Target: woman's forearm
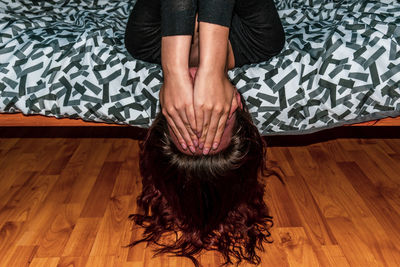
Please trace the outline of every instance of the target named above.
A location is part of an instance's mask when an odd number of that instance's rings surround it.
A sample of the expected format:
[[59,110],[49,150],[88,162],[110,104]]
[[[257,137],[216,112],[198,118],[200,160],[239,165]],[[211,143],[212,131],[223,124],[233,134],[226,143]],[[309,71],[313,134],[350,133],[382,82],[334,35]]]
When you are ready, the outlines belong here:
[[176,35],[172,36],[162,36],[161,53],[161,58],[162,68],[165,76],[176,74],[188,73],[189,65],[189,58],[191,43],[192,36],[188,35]]
[[163,113],[181,145],[185,151],[188,147],[194,154],[195,148],[198,144],[198,140],[196,134],[191,130],[196,128],[196,124],[193,106],[193,82],[189,72],[189,57],[192,35],[175,35],[173,36],[166,36],[162,37],[161,54],[161,58],[164,80],[160,93],[160,102]]
[[229,28],[227,27],[211,23],[199,21],[199,25],[200,51],[200,56],[199,71],[208,71],[215,74],[225,74],[227,70],[228,48],[228,44]]

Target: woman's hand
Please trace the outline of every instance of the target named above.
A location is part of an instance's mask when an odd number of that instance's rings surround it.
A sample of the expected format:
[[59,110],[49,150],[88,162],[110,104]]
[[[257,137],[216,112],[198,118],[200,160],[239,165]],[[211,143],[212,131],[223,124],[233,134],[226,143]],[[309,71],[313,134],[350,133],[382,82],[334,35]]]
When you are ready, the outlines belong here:
[[160,90],[160,103],[162,107],[162,112],[176,136],[184,151],[188,148],[194,153],[198,143],[198,138],[192,129],[196,129],[196,124],[193,103],[193,81],[188,71],[186,72],[181,72],[178,74],[164,74],[164,82]]
[[188,147],[194,154],[198,141],[197,137],[193,130],[196,126],[193,104],[193,81],[189,73],[189,57],[192,35],[175,35],[173,36],[163,36],[161,43],[161,58],[164,81],[160,91],[160,103],[162,108],[162,112],[184,150]]
[[196,118],[196,126],[197,132],[201,134],[199,141],[199,148],[203,149],[203,154],[207,154],[211,148],[216,149],[220,142],[230,111],[236,108],[238,104],[234,95],[236,89],[234,87],[229,80],[227,74],[206,70],[199,68],[195,77],[194,92],[194,110]]

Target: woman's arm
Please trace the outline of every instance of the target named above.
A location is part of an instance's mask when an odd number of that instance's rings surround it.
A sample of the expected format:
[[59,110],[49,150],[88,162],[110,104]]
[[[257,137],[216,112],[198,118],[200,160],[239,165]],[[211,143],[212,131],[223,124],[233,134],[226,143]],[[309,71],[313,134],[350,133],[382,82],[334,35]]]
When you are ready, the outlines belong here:
[[228,41],[229,31],[229,27],[207,22],[199,21],[200,57],[200,62],[194,85],[194,105],[196,120],[196,129],[201,135],[199,142],[199,147],[203,149],[203,154],[207,154],[211,148],[216,149],[220,142],[223,131],[231,108],[237,105],[234,95],[234,88],[228,78],[227,73],[228,67],[232,60],[230,57]]
[[196,134],[192,131],[196,126],[193,104],[193,81],[189,73],[189,58],[192,36],[194,32],[196,11],[197,9],[197,0],[161,0],[161,61],[164,77],[164,81],[160,93],[160,103],[162,107],[162,111],[183,149],[189,148],[192,152],[195,151],[194,146],[198,146],[198,140]]
[[192,152],[196,151],[194,147],[198,145],[198,138],[192,129],[196,128],[195,116],[193,106],[193,81],[189,73],[189,56],[191,44],[191,35],[175,35],[173,36],[163,36],[161,44],[161,59],[164,78],[164,81],[160,91],[160,103],[162,107],[162,112],[175,134],[183,149],[187,150],[187,146]]

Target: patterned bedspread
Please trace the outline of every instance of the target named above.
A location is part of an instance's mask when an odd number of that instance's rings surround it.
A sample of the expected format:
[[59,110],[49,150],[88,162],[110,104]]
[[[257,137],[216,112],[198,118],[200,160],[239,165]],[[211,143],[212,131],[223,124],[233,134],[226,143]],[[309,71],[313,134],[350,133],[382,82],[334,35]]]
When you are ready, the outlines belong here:
[[[279,55],[268,61],[236,68],[228,72],[229,78],[245,98],[254,122],[262,135],[303,134],[346,124],[400,115],[400,4],[395,0],[376,1],[350,0],[331,1],[327,0],[277,0],[277,5],[286,33],[286,46]],[[47,116],[81,118],[88,121],[98,121],[148,127],[160,110],[158,95],[163,79],[161,66],[134,59],[128,54],[123,45],[124,27],[135,1],[125,0],[49,0],[44,1],[12,0],[0,0],[0,113],[21,112],[25,114],[42,114]]]

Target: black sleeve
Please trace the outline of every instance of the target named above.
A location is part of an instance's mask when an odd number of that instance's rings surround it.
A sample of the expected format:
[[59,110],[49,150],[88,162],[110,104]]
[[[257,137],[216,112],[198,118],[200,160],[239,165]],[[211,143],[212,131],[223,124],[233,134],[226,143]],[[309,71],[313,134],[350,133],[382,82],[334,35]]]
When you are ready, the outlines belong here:
[[233,11],[235,4],[235,0],[198,0],[199,9],[198,12],[198,21],[202,21],[220,25],[230,27],[232,18]]
[[161,0],[161,32],[162,36],[179,35],[193,35],[194,31],[195,21],[195,17],[197,9],[197,0]]

